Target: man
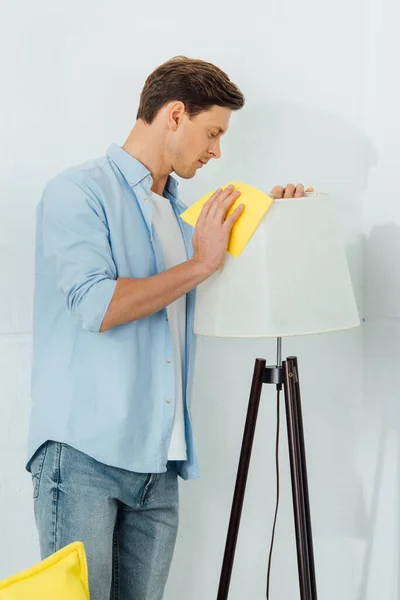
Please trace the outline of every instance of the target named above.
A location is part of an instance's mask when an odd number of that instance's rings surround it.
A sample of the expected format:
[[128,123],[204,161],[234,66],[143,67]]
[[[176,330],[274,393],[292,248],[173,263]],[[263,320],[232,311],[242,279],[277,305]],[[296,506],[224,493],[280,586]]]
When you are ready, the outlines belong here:
[[[185,207],[177,198],[177,184],[170,173],[189,179],[212,158],[220,158],[220,137],[227,131],[231,112],[244,106],[243,94],[218,67],[202,61],[178,57],[160,66],[149,76],[142,91],[136,124],[122,148],[113,144],[104,157],[63,172],[47,184],[37,211],[37,224],[31,418],[27,467],[32,473],[36,519],[43,558],[74,541],[82,540],[87,551],[91,600],[159,600],[163,595],[175,544],[178,524],[178,475],[184,479],[197,477],[199,472],[186,396],[192,330],[195,287],[222,266],[231,230],[243,210],[240,206],[229,218],[226,213],[239,195],[231,189],[217,191],[204,207],[192,238],[192,229],[178,217]],[[304,187],[273,188],[275,196],[302,196]]]

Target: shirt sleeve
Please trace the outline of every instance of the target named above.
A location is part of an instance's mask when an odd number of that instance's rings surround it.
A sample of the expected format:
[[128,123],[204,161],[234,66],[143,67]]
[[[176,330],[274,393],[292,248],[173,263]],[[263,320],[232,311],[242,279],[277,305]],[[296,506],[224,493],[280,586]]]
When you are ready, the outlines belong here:
[[107,221],[100,201],[85,185],[64,174],[51,181],[47,186],[42,197],[40,216],[44,260],[47,261],[57,287],[64,295],[69,312],[81,325],[83,329],[98,333],[114,293],[117,279],[117,270],[112,255]]

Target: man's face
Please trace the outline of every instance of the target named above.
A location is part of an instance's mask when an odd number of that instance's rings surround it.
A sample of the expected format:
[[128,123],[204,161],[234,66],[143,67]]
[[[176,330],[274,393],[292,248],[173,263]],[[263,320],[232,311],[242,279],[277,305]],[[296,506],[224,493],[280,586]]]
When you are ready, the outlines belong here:
[[210,110],[202,112],[195,117],[189,118],[186,112],[183,113],[177,128],[171,135],[168,149],[172,166],[172,170],[180,177],[187,179],[191,178],[196,174],[197,169],[201,168],[212,158],[218,158],[221,156],[220,141],[222,135],[227,131],[231,114],[231,110],[227,108],[217,106],[213,106]]

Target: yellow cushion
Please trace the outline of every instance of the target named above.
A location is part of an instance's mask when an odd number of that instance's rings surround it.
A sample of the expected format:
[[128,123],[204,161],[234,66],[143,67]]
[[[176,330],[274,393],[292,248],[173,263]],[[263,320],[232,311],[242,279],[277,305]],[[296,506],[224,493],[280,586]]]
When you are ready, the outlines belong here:
[[87,564],[83,542],[74,542],[32,567],[20,573],[0,582],[0,600],[88,600],[90,597],[89,593]]
[[[229,253],[236,257],[240,255],[264,216],[273,203],[273,198],[254,187],[237,181],[232,181],[231,184],[234,185],[236,190],[240,190],[241,194],[229,210],[228,215],[240,205],[244,203],[245,209],[233,227],[227,249]],[[195,226],[205,203],[215,191],[214,190],[201,198],[181,214],[181,218],[190,225]]]

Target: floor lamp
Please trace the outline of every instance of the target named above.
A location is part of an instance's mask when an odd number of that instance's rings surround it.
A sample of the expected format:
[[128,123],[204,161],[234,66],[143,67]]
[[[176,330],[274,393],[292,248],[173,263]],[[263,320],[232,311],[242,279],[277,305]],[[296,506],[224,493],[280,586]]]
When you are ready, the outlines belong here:
[[228,599],[231,576],[262,387],[264,383],[276,385],[278,391],[284,390],[295,528],[300,596],[301,600],[317,600],[317,593],[303,423],[301,405],[298,361],[294,356],[282,361],[282,337],[332,332],[357,327],[360,323],[348,268],[336,205],[328,194],[311,193],[299,199],[276,199],[239,257],[235,258],[228,254],[224,266],[197,289],[194,334],[215,337],[272,337],[277,339],[277,365],[267,366],[265,359],[256,359],[242,444],[220,579],[217,600]]

